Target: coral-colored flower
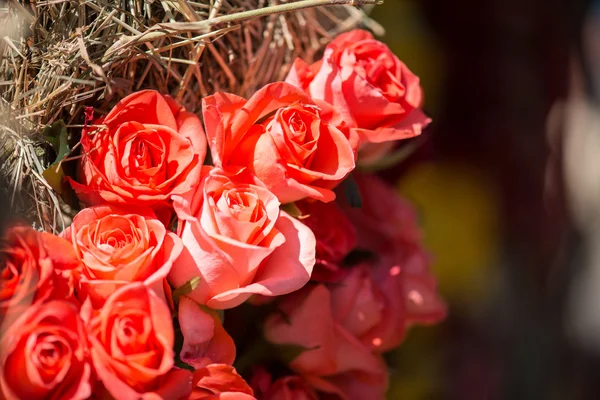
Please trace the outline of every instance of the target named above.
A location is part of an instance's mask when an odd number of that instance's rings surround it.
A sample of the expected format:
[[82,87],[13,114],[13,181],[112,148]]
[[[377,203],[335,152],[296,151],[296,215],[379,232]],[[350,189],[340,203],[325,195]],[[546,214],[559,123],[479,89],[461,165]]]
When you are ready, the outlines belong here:
[[275,296],[289,293],[300,288],[308,282],[315,262],[315,238],[309,228],[279,209],[279,200],[246,170],[226,171],[204,167],[202,183],[195,192],[186,197],[176,198],[174,205],[180,220],[180,235],[185,246],[182,256],[177,260],[169,276],[170,283],[177,288],[196,276],[201,278],[197,288],[187,296],[201,304],[205,304],[212,308],[221,309],[234,307],[245,301],[253,294]]
[[318,397],[315,391],[302,379],[298,376],[286,376],[275,381],[264,396],[264,400],[318,400]]
[[172,195],[185,193],[197,184],[206,152],[206,140],[200,120],[196,115],[186,111],[168,96],[164,96],[153,90],[146,90],[131,94],[123,99],[105,117],[93,122],[102,127],[83,131],[81,141],[84,157],[81,162],[80,183],[71,180],[71,184],[80,198],[88,205],[95,205],[107,202],[150,207],[157,211],[168,210]]
[[166,304],[151,290],[142,283],[133,283],[119,289],[110,297],[99,312],[86,316],[90,352],[96,372],[104,387],[114,398],[126,400],[151,399],[177,400],[188,397],[191,392],[192,377],[190,371],[174,369],[174,331],[170,312]]
[[55,300],[47,303],[30,306],[3,336],[0,345],[1,374],[0,379],[2,398],[8,400],[31,399],[59,399],[70,400],[87,399],[92,393],[91,381],[93,372],[88,353],[85,331],[77,308],[73,303],[62,300]]
[[286,81],[304,89],[315,99],[329,102],[341,116],[341,124],[335,124],[342,130],[348,130],[359,137],[361,145],[368,143],[379,143],[412,137],[420,134],[422,130],[431,121],[421,112],[422,92],[418,79],[391,51],[385,44],[376,40],[369,32],[362,30],[353,30],[337,37],[327,46],[323,59],[317,63],[310,66],[301,60],[295,62]]
[[112,205],[103,205],[84,209],[76,215],[71,226],[60,235],[71,241],[83,265],[79,283],[81,300],[89,296],[95,309],[101,307],[107,298],[119,288],[132,282],[141,282],[153,289],[163,298],[163,281],[167,276],[174,262],[182,252],[183,244],[177,235],[168,231],[149,208],[120,207]]
[[323,120],[322,114],[330,112],[327,104],[317,104],[301,90],[289,84],[280,82],[267,85],[258,91],[248,100],[226,93],[218,93],[203,99],[203,112],[207,135],[216,167],[239,166],[247,167],[263,181],[282,203],[292,202],[309,196],[324,201],[331,201],[336,197],[332,190],[355,167],[355,156],[351,144],[341,131]]
[[194,374],[193,392],[188,400],[255,400],[253,391],[240,375],[238,375],[235,369],[229,365],[223,364],[211,364],[199,369]]
[[356,245],[356,230],[336,202],[325,203],[312,201],[303,201],[296,204],[303,215],[302,222],[312,230],[316,238],[316,264],[311,279],[315,281],[328,282],[337,282],[345,276],[345,272],[340,265],[344,259]]
[[38,232],[28,226],[15,226],[7,231],[0,247],[0,324],[4,330],[12,319],[25,310],[28,306],[51,299],[62,299],[71,297],[73,290],[73,271],[77,270],[80,264],[76,254],[69,242],[56,236],[43,232]]
[[179,324],[183,338],[183,344],[179,359],[196,369],[202,368],[210,364],[220,363],[232,365],[235,359],[236,349],[233,340],[224,329],[218,316],[214,311],[201,307],[188,297],[182,297],[179,301],[178,316]]
[[[358,297],[360,292],[369,293],[365,285],[376,288],[382,312],[381,323],[373,324],[371,332],[363,336],[363,340],[381,351],[389,350],[399,344],[403,337],[407,326],[416,323],[428,324],[438,322],[446,316],[446,308],[437,291],[437,283],[429,268],[430,258],[423,248],[420,230],[418,226],[415,211],[407,201],[397,195],[393,189],[377,178],[372,176],[356,174],[355,178],[362,197],[363,206],[359,209],[348,207],[344,210],[356,228],[358,236],[357,247],[371,253],[371,258],[359,264],[344,288],[334,288],[333,291],[343,293],[342,298]],[[368,275],[357,271],[359,270],[368,271]]]
[[381,358],[375,355],[336,319],[334,306],[330,292],[323,284],[312,287],[307,287],[283,300],[280,306],[282,312],[268,318],[265,325],[265,337],[274,344],[291,344],[304,347],[306,349],[288,365],[314,388],[320,391],[336,395],[343,399],[382,399],[387,386],[387,371]]

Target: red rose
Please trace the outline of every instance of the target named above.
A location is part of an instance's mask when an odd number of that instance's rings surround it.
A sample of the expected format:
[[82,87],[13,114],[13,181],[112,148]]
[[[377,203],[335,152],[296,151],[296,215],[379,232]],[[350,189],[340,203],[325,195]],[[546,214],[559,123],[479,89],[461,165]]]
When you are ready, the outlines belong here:
[[353,30],[337,37],[327,46],[323,59],[317,63],[310,66],[300,60],[296,61],[286,81],[304,89],[315,99],[325,101],[333,105],[334,109],[341,114],[341,123],[336,126],[358,136],[361,146],[367,143],[379,143],[412,137],[420,134],[422,130],[431,121],[421,112],[422,93],[418,78],[397,58],[385,44],[376,40],[369,32],[362,30]]
[[158,211],[168,209],[172,195],[185,193],[197,184],[206,152],[206,140],[200,121],[196,115],[186,111],[168,96],[163,96],[156,91],[146,90],[131,94],[123,99],[103,118],[93,122],[101,128],[83,131],[81,141],[84,157],[81,163],[80,183],[71,180],[71,184],[80,198],[89,206],[108,202],[129,205],[148,206]]
[[88,353],[85,331],[76,306],[70,302],[57,300],[29,307],[3,336],[0,344],[1,370],[0,382],[2,398],[7,400],[36,399],[76,400],[89,398],[92,393],[90,380],[93,372]]
[[48,233],[36,231],[30,227],[24,226],[17,226],[8,230],[0,248],[0,262],[2,263],[0,271],[0,323],[3,329],[18,315],[32,304],[36,304],[51,299],[63,299],[71,297],[73,290],[73,271],[77,270],[80,265],[76,254],[69,242]]
[[315,235],[316,241],[316,262],[311,279],[316,281],[329,282],[336,282],[343,278],[345,273],[340,264],[348,254],[356,245],[356,231],[354,227],[340,208],[336,202],[326,203],[311,201],[304,201],[296,204],[303,215],[302,222],[312,230]]
[[218,93],[203,99],[203,112],[207,134],[214,162],[216,167],[240,166],[249,168],[277,197],[283,204],[307,197],[311,197],[326,202],[335,199],[332,189],[354,169],[355,163],[354,151],[350,143],[341,131],[323,120],[326,104],[317,104],[301,90],[291,85],[280,82],[267,85],[259,90],[248,100],[226,93]]

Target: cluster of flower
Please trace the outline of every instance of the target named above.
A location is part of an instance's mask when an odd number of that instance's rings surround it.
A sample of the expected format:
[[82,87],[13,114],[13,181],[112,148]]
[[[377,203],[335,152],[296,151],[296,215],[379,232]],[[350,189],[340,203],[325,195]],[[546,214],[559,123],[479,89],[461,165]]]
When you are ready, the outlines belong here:
[[[417,135],[429,121],[419,108],[422,95],[418,80],[383,44],[359,29],[340,36],[328,45],[322,60],[312,65],[297,60],[286,82],[270,83],[248,99],[221,92],[203,99],[203,123],[169,97],[150,90],[132,94],[82,131],[79,175],[70,181],[80,200],[87,205],[59,237],[19,225],[9,230],[3,243],[0,282],[0,358],[2,399],[21,399],[316,399],[320,396],[347,399],[383,399],[387,382],[387,369],[381,355],[399,345],[408,325],[437,322],[445,316],[420,238],[413,209],[389,187],[375,177],[353,172],[350,186],[361,193],[361,208],[334,192],[362,158],[370,162],[388,152],[393,141]],[[242,358],[251,364],[243,379],[233,367],[238,341],[231,337],[244,337],[246,353]],[[249,322],[222,320],[245,301],[244,307],[258,310]]]

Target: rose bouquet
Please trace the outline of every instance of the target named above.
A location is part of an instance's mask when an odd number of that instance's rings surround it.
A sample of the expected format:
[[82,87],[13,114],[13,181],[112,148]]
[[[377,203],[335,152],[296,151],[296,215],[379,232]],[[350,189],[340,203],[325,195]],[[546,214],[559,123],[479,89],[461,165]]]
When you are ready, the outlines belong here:
[[356,30],[340,35],[328,44],[321,60],[310,65],[298,59],[284,81],[270,83],[255,91],[248,99],[221,91],[203,97],[201,116],[186,110],[176,100],[155,90],[141,90],[121,99],[108,114],[96,118],[89,112],[82,130],[76,172],[65,178],[83,206],[70,225],[57,236],[22,225],[8,229],[2,244],[2,267],[0,279],[0,391],[5,399],[319,399],[383,399],[389,375],[382,354],[398,347],[410,325],[438,323],[445,315],[421,240],[414,209],[380,178],[357,171],[358,166],[377,162],[393,149],[395,141],[417,136],[430,121],[421,110],[422,94],[418,78],[383,44],[366,31]]

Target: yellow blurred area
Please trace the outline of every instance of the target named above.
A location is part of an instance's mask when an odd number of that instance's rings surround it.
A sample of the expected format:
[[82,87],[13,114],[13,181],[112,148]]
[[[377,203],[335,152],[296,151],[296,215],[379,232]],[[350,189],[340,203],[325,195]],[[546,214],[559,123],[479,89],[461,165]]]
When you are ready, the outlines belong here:
[[438,344],[439,327],[435,326],[422,327],[416,326],[409,331],[403,344],[389,355],[393,360],[392,364],[396,366],[391,370],[389,390],[386,395],[386,400],[422,400],[438,398],[443,389],[442,369],[442,353],[441,348]]
[[499,235],[498,206],[494,187],[490,178],[469,167],[451,163],[422,163],[412,168],[398,183],[399,192],[409,199],[419,212],[424,235],[425,246],[433,254],[434,260],[432,268],[439,282],[439,289],[449,306],[463,312],[475,311],[484,303],[494,283],[493,268],[497,256]]

